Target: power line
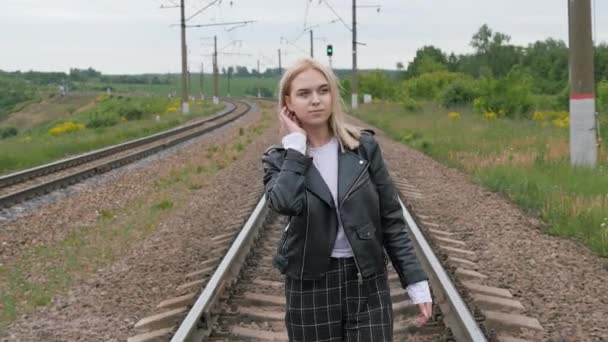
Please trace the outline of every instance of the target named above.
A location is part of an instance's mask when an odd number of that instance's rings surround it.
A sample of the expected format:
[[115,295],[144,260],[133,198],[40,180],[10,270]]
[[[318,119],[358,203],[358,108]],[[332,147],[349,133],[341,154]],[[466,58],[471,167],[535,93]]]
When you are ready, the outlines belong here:
[[352,28],[348,26],[348,25],[344,20],[335,10],[330,4],[328,0],[323,0],[323,1],[326,5],[334,14],[344,25],[348,30],[352,31]]
[[185,21],[188,21],[205,10],[221,0],[215,0],[213,1],[198,11],[194,14],[187,18]]
[[309,0],[305,0],[306,4],[304,19],[304,22],[303,27],[305,27],[307,26],[307,22],[310,5],[310,1]]
[[236,25],[247,24],[251,23],[255,23],[257,21],[250,21],[252,20],[248,21],[231,22],[221,23],[206,24],[192,25],[186,25],[186,27],[206,27],[217,26]]

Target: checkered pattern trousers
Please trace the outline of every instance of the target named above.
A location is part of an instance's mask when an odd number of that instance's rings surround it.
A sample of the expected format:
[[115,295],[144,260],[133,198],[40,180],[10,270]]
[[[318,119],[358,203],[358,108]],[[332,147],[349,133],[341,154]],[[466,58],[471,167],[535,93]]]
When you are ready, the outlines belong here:
[[289,340],[302,342],[315,341],[342,341],[355,342],[392,341],[393,319],[392,305],[386,272],[365,278],[360,285],[357,276],[357,269],[353,258],[331,258],[329,270],[324,277],[313,280],[302,280],[289,277],[285,277],[286,312],[285,319]]

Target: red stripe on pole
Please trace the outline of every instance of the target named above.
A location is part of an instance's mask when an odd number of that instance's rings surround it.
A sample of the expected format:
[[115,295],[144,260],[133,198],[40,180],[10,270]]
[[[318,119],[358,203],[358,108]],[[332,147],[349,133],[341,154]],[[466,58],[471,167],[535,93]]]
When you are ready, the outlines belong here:
[[594,94],[571,94],[570,97],[570,99],[576,100],[583,99],[592,99],[594,98]]

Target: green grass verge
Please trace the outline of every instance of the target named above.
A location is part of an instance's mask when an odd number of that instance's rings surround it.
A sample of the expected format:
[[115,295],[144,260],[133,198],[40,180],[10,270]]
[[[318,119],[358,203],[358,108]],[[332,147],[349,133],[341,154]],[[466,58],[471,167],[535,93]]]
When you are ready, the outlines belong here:
[[[356,116],[383,130],[394,139],[411,146],[452,167],[458,168],[470,175],[472,179],[493,190],[504,194],[526,210],[538,214],[546,224],[546,233],[574,239],[583,243],[600,256],[608,257],[608,154],[605,146],[600,148],[597,168],[592,169],[571,167],[569,157],[568,129],[555,127],[550,124],[544,126],[532,120],[513,120],[509,119],[485,120],[466,109],[462,109],[460,119],[449,119],[448,111],[428,103],[418,112],[407,112],[396,104],[362,105]],[[608,130],[602,129],[603,140],[607,142]]]

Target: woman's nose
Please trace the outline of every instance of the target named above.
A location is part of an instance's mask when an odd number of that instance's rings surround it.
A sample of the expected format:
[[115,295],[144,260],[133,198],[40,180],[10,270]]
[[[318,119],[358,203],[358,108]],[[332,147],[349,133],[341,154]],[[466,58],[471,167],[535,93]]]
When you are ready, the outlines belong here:
[[316,92],[312,92],[312,95],[311,100],[313,104],[317,104],[320,103],[320,99],[318,93]]

